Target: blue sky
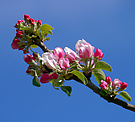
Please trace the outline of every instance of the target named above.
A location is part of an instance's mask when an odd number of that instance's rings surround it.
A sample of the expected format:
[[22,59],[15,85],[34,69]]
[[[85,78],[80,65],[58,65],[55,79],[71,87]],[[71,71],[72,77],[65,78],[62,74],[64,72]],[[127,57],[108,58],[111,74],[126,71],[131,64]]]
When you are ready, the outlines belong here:
[[[47,23],[54,27],[53,35],[50,41],[46,43],[49,49],[53,49],[58,46],[63,48],[66,46],[74,50],[77,40],[82,39],[82,38],[94,46],[100,48],[105,53],[103,60],[110,64],[113,68],[113,72],[104,72],[113,79],[117,78],[128,83],[127,92],[131,95],[132,99],[131,104],[135,105],[135,98],[134,89],[135,85],[134,72],[135,66],[134,62],[135,58],[134,54],[135,50],[135,2],[134,0],[125,1],[127,0],[64,0],[26,0],[20,1],[14,0],[10,1],[2,0],[0,3],[0,23],[1,31],[0,29],[1,37],[1,57],[0,64],[1,62],[0,98],[0,122],[52,122],[56,121],[63,122],[98,122],[100,121],[109,122],[119,121],[128,122],[126,121],[135,122],[135,116],[133,112],[124,109],[116,105],[107,102],[94,93],[85,86],[74,81],[68,81],[64,84],[72,86],[73,90],[70,98],[64,92],[55,90],[50,84],[43,85],[39,88],[32,86],[32,77],[26,74],[25,72],[28,66],[23,60],[23,55],[22,51],[14,50],[10,47],[12,40],[14,37],[16,32],[14,26],[18,19],[23,19],[23,14],[28,14],[35,19],[41,19],[43,24]],[[37,51],[41,54],[44,53],[38,47]],[[92,77],[93,83],[97,84],[96,80]]]

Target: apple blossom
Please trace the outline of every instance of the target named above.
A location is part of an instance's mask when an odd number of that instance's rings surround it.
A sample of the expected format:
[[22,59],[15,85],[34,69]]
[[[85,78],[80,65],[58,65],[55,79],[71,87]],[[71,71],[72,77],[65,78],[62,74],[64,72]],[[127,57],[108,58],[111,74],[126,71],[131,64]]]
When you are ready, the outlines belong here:
[[91,58],[93,56],[94,52],[94,47],[90,45],[92,44],[87,43],[84,39],[83,39],[81,40],[79,40],[76,44],[75,49],[76,47],[76,51],[80,58],[84,59],[89,58]]
[[64,48],[64,49],[66,53],[66,56],[64,57],[68,58],[71,63],[73,63],[73,60],[77,60],[75,59],[80,58],[78,56],[74,51],[67,47]]
[[102,80],[101,79],[101,84],[99,85],[102,89],[106,90],[108,86],[107,82]]
[[57,56],[58,59],[62,58],[62,56],[63,58],[65,54],[63,49],[60,47],[58,47],[54,49],[53,54]]
[[58,64],[58,60],[57,56],[50,52],[45,52],[47,53],[42,54],[42,58],[41,58],[43,62],[43,64],[44,62],[46,66],[51,69],[56,69],[56,68]]
[[118,88],[120,86],[121,82],[119,79],[114,79],[112,83],[112,87],[114,88]]
[[62,58],[59,60],[59,64],[62,70],[66,70],[66,68],[70,67],[68,58]]

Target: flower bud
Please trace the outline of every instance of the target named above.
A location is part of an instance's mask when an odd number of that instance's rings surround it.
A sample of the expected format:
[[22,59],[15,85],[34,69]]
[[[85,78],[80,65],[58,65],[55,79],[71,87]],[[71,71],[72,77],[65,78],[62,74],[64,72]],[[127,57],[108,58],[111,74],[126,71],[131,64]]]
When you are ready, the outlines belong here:
[[59,60],[59,64],[62,70],[66,70],[66,68],[70,67],[68,58],[62,58]]
[[53,54],[57,56],[58,59],[62,58],[62,56],[63,58],[65,54],[63,49],[60,47],[58,47],[54,49]]
[[43,83],[48,83],[50,78],[49,75],[49,74],[44,73],[41,75],[40,82]]
[[23,32],[21,31],[15,30],[17,31],[16,36],[16,37],[21,38],[22,38]]
[[27,14],[24,15],[24,20],[29,20],[30,18],[31,17]]
[[73,63],[73,60],[77,60],[75,59],[80,58],[78,56],[74,51],[67,47],[64,48],[64,49],[66,53],[66,56],[64,57],[68,58],[71,63]]
[[122,82],[121,86],[120,87],[122,90],[126,88],[127,87],[127,83],[126,82]]
[[14,39],[14,40],[11,45],[12,48],[14,49],[18,49],[19,48],[19,44],[17,44],[21,41],[18,39]]
[[114,79],[112,83],[112,87],[114,88],[118,88],[121,84],[121,81],[118,79]]
[[98,55],[98,59],[100,59],[100,61],[103,57],[104,53],[103,54],[101,50],[97,48],[94,54],[94,56],[96,59]]
[[51,73],[50,75],[49,73],[49,78],[52,79],[57,79],[58,77],[57,73]]
[[76,51],[80,58],[84,59],[89,58],[91,58],[93,56],[94,52],[94,47],[90,45],[92,44],[87,43],[84,39],[83,39],[81,40],[79,40],[76,44],[75,49],[76,47]]
[[34,25],[35,24],[35,20],[32,18],[30,18],[29,21],[30,24]]
[[109,84],[112,80],[111,79],[109,76],[107,76],[105,81]]
[[41,25],[42,24],[41,20],[37,20],[39,21],[36,23]]
[[108,86],[107,82],[102,80],[101,79],[101,84],[99,85],[102,89],[106,90]]
[[28,54],[30,55],[25,55],[24,57],[24,61],[29,64],[29,62],[32,62],[32,60],[35,60],[33,56],[34,55]]

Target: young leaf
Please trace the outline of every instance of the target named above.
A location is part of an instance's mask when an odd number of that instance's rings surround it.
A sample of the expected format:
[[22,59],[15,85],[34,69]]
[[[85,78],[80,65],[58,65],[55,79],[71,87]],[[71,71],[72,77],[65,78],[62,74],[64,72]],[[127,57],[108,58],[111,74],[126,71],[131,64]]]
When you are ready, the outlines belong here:
[[82,72],[80,72],[75,70],[74,69],[71,73],[78,77],[85,85],[88,83],[87,79]]
[[22,30],[30,30],[31,28],[24,26],[23,26],[19,29]]
[[30,46],[33,48],[37,48],[39,46],[34,44]]
[[101,88],[100,93],[105,96],[107,96],[107,95],[106,91]]
[[33,85],[39,87],[41,86],[39,82],[39,80],[37,76],[34,76],[33,80],[32,81]]
[[131,98],[129,94],[125,91],[122,91],[118,94],[121,96],[129,102],[131,101]]
[[72,87],[70,86],[60,86],[61,90],[63,90],[70,98],[71,90],[72,92]]
[[54,28],[47,24],[43,24],[40,28],[42,36],[43,35],[47,33],[51,34],[52,35],[50,32],[50,30],[53,30]]
[[95,68],[100,69],[101,69],[112,72],[112,70],[111,66],[107,63],[103,61],[99,61],[95,64]]
[[105,76],[104,72],[100,69],[94,69],[92,70],[92,74],[93,74],[95,78],[99,85],[100,83],[101,85],[101,80],[105,80]]

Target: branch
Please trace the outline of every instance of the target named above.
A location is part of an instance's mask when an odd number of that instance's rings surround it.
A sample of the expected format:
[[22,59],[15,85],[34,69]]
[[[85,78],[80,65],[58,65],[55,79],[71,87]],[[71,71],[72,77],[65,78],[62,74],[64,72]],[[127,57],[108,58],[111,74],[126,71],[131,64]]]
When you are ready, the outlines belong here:
[[[86,76],[88,80],[88,84],[86,86],[91,89],[94,91],[92,92],[94,92],[104,99],[109,102],[111,102],[120,106],[128,110],[135,112],[135,105],[130,104],[115,97],[111,97],[110,95],[104,96],[100,93],[100,89],[95,85],[91,82],[90,78],[91,74],[89,73],[90,74],[85,74],[85,76]],[[34,44],[38,45],[43,51],[44,52],[49,52],[49,49],[45,46],[43,42],[42,43],[39,39],[35,38],[37,39],[34,39]],[[82,84],[83,84],[83,82],[75,76],[73,75],[74,76],[70,77],[71,78],[66,80],[71,80],[72,79]]]

